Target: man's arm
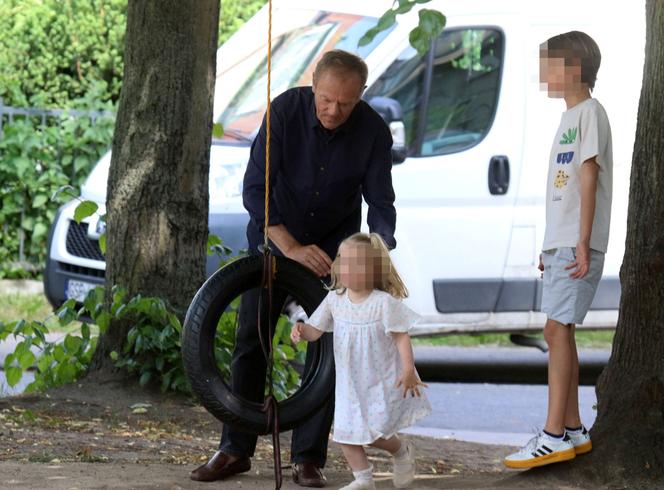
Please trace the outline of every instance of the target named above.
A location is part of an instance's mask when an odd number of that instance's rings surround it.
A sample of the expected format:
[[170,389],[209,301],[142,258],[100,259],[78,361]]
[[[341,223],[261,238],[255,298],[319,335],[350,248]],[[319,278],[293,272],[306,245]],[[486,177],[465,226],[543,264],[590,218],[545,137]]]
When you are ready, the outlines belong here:
[[332,261],[326,253],[316,245],[311,245],[303,246],[296,240],[283,224],[268,227],[268,234],[269,238],[285,256],[300,263],[310,269],[320,277],[323,277],[329,274]]
[[588,272],[590,265],[590,240],[595,212],[598,175],[600,169],[595,156],[584,162],[581,166],[580,179],[580,190],[581,194],[580,205],[580,230],[579,241],[576,248],[576,259],[574,263],[567,267],[567,269],[575,269],[569,276],[573,278],[578,279],[585,277]]
[[396,211],[394,205],[395,196],[391,178],[392,158],[392,138],[387,128],[376,138],[362,186],[363,196],[369,206],[367,220],[370,230],[379,234],[387,244],[388,248],[392,249],[396,247],[396,241],[394,237],[396,222]]

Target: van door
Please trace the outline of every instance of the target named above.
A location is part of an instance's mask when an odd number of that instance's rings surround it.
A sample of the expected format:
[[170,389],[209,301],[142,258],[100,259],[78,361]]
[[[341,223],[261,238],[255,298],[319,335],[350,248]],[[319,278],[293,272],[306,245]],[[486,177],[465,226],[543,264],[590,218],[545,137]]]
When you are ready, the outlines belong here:
[[496,311],[501,293],[502,279],[510,241],[514,206],[521,161],[523,125],[523,77],[518,75],[519,65],[507,56],[505,31],[491,25],[447,28],[432,44],[430,51],[421,58],[411,47],[407,47],[364,95],[369,102],[373,96],[389,97],[399,101],[403,111],[408,157],[404,162],[393,166],[393,180],[396,196],[397,220],[397,248],[393,254],[394,260],[410,291],[410,305],[432,320],[442,313]]

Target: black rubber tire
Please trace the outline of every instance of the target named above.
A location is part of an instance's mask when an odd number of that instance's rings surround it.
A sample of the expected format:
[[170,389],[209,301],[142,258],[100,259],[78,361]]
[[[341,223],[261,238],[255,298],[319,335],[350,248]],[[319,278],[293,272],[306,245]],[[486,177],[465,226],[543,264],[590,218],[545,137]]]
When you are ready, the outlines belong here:
[[[268,434],[267,416],[261,410],[262,404],[246,400],[233,394],[217,368],[213,349],[218,319],[233,300],[250,289],[260,286],[263,267],[263,256],[248,256],[230,263],[213,274],[201,287],[193,299],[186,316],[182,336],[182,352],[185,371],[192,389],[206,409],[219,420],[241,431],[259,434]],[[315,344],[312,368],[295,393],[279,403],[279,419],[280,431],[291,430],[309,418],[334,394],[334,368],[332,334],[326,333]],[[276,257],[276,273],[274,285],[286,291],[298,301],[308,315],[313,313],[327,293],[322,282],[311,272],[296,262],[283,257]]]

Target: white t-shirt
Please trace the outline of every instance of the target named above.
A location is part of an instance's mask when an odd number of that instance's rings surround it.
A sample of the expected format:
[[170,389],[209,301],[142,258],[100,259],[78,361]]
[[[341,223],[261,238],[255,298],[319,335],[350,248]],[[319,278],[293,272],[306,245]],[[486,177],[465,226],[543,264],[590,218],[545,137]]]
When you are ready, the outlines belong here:
[[546,204],[546,228],[543,246],[543,251],[563,247],[576,247],[580,236],[580,212],[581,202],[580,185],[581,165],[587,160],[595,156],[599,167],[595,209],[589,248],[606,254],[608,243],[611,208],[613,163],[611,130],[605,110],[596,99],[589,98],[564,112],[552,146],[547,183]]

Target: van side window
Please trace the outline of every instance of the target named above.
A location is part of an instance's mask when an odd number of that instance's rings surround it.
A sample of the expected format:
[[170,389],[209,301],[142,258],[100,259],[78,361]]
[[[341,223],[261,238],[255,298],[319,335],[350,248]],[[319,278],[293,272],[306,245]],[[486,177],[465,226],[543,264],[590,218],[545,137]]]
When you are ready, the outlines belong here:
[[499,30],[488,28],[456,28],[445,31],[433,44],[433,52],[419,58],[409,46],[369,90],[366,97],[381,96],[394,98],[402,104],[408,151],[410,156],[431,156],[458,152],[474,146],[484,138],[491,126],[497,105],[500,86],[503,55],[503,35]]

